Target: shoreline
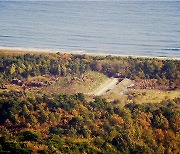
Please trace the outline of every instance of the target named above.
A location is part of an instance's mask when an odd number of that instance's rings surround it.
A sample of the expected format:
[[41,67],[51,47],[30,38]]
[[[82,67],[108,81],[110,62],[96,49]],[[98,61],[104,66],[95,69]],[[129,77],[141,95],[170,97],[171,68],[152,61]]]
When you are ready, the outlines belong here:
[[94,53],[78,50],[74,51],[70,51],[62,49],[57,50],[53,49],[47,49],[31,48],[26,48],[10,47],[0,47],[0,53],[12,53],[10,52],[18,53],[33,53],[31,54],[36,53],[43,54],[47,53],[46,54],[50,53],[55,54],[59,52],[59,53],[70,54],[88,55],[91,56],[107,56],[120,57],[129,58],[127,57],[138,58],[144,58],[152,59],[156,58],[154,59],[167,60],[180,60],[180,58],[178,57],[165,57],[147,56],[130,55],[117,54],[109,53],[111,54],[105,53]]

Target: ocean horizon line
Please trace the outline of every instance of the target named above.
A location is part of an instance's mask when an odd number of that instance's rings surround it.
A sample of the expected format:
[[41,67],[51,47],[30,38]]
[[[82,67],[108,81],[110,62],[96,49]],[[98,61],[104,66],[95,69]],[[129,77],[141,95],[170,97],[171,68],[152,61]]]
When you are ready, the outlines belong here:
[[4,47],[0,46],[0,54],[1,52],[1,51],[6,52],[6,51],[9,52],[36,52],[34,53],[38,52],[43,54],[44,53],[59,53],[57,52],[64,54],[62,53],[67,54],[81,54],[95,56],[110,56],[125,57],[142,58],[150,58],[150,59],[154,58],[168,60],[180,60],[180,58],[178,57],[159,56],[153,56],[149,55],[151,56],[141,55],[132,55],[122,54],[106,53],[100,52],[96,53],[92,52],[88,52],[84,50],[72,50],[58,49],[36,48],[32,48],[16,47]]

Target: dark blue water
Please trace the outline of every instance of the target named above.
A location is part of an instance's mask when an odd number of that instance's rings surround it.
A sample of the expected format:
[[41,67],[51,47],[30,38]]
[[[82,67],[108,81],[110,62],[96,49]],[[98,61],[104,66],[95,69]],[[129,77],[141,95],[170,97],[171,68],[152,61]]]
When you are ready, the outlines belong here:
[[146,2],[141,1],[137,2],[133,1],[90,1],[82,2],[84,1],[68,2],[57,1],[49,2],[36,2],[24,1],[14,2],[0,1],[0,47],[38,48],[58,50],[81,51],[95,53],[121,54],[128,55],[155,56],[180,57],[180,1],[171,1],[167,2],[163,1]]

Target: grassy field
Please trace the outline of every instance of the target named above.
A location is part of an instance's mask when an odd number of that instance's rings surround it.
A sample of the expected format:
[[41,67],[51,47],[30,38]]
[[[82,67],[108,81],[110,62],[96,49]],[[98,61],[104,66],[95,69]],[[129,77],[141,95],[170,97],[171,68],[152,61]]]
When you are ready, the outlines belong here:
[[106,95],[106,97],[108,100],[121,99],[122,102],[122,97],[121,97],[124,92],[125,94],[125,90],[126,91],[128,86],[134,83],[133,82],[133,81],[129,79],[126,78],[124,79],[112,90]]
[[62,78],[58,78],[58,80],[49,86],[46,87],[42,89],[42,92],[45,93],[53,93],[51,94],[58,93],[71,93],[69,94],[78,93],[83,93],[85,94],[93,91],[97,88],[105,81],[109,78],[103,74],[97,72],[89,71],[82,75],[76,76],[66,77]]
[[27,96],[32,96],[36,95],[49,94],[56,95],[54,94],[65,93],[71,94],[78,93],[83,93],[85,94],[93,92],[95,90],[103,83],[107,80],[108,80],[108,77],[101,73],[96,72],[92,71],[90,71],[80,75],[63,77],[57,76],[47,76],[49,75],[43,76],[30,77],[24,82],[26,83],[35,82],[48,83],[50,84],[40,87],[41,88],[35,87],[30,86],[32,87],[25,86],[25,89],[23,86],[19,86],[14,84],[8,83],[6,83],[6,89],[0,89],[0,93],[4,92],[5,90],[6,92],[13,91],[19,91],[17,92],[23,91],[25,92]]
[[167,91],[157,90],[138,89],[130,89],[130,90],[126,92],[126,93],[122,95],[118,95],[117,93],[108,93],[110,94],[106,96],[107,99],[113,101],[111,100],[115,100],[113,99],[119,100],[122,105],[133,102],[141,104],[142,103],[158,103],[164,100],[173,99],[179,97],[180,97],[180,90]]
[[115,88],[115,89],[112,90],[111,93],[117,93],[118,94],[122,92],[126,89],[127,89],[127,87],[131,85],[132,83],[133,85],[133,81],[129,79],[126,78],[122,80]]
[[[32,81],[41,82],[47,82],[51,84],[44,86],[40,88],[34,87],[28,87],[24,88],[21,86],[15,85],[10,83],[6,84],[6,89],[0,89],[0,93],[4,92],[5,91],[23,91],[25,92],[27,96],[32,96],[36,95],[49,94],[56,95],[54,94],[65,93],[71,94],[78,93],[82,93],[86,94],[91,93],[94,91],[105,82],[108,80],[108,77],[101,73],[96,72],[92,71],[90,71],[80,75],[63,77],[57,76],[43,76],[29,77],[26,82],[34,82]],[[163,100],[173,99],[177,97],[180,97],[180,90],[166,91],[154,89],[153,90],[143,89],[128,89],[127,87],[135,82],[126,78],[125,79],[121,81],[118,85],[105,96],[104,97],[111,101],[115,100],[119,100],[120,104],[122,105],[133,102],[138,103],[157,103],[162,101]],[[89,96],[89,98],[93,98],[93,96]]]
[[147,90],[143,89],[139,90],[138,89],[134,90],[131,90],[126,94],[127,98],[127,100],[131,100],[132,102],[143,103],[157,103],[162,101],[163,100],[173,99],[177,97],[180,97],[180,90],[167,91],[157,90]]

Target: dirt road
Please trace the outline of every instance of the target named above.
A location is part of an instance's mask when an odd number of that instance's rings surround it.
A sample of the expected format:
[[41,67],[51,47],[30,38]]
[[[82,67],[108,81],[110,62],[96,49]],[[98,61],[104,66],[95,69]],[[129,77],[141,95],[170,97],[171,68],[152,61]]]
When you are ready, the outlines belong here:
[[117,78],[109,78],[111,79],[107,79],[109,80],[107,81],[96,90],[93,92],[93,95],[98,96],[106,94],[107,92],[108,91],[114,88],[119,81]]

